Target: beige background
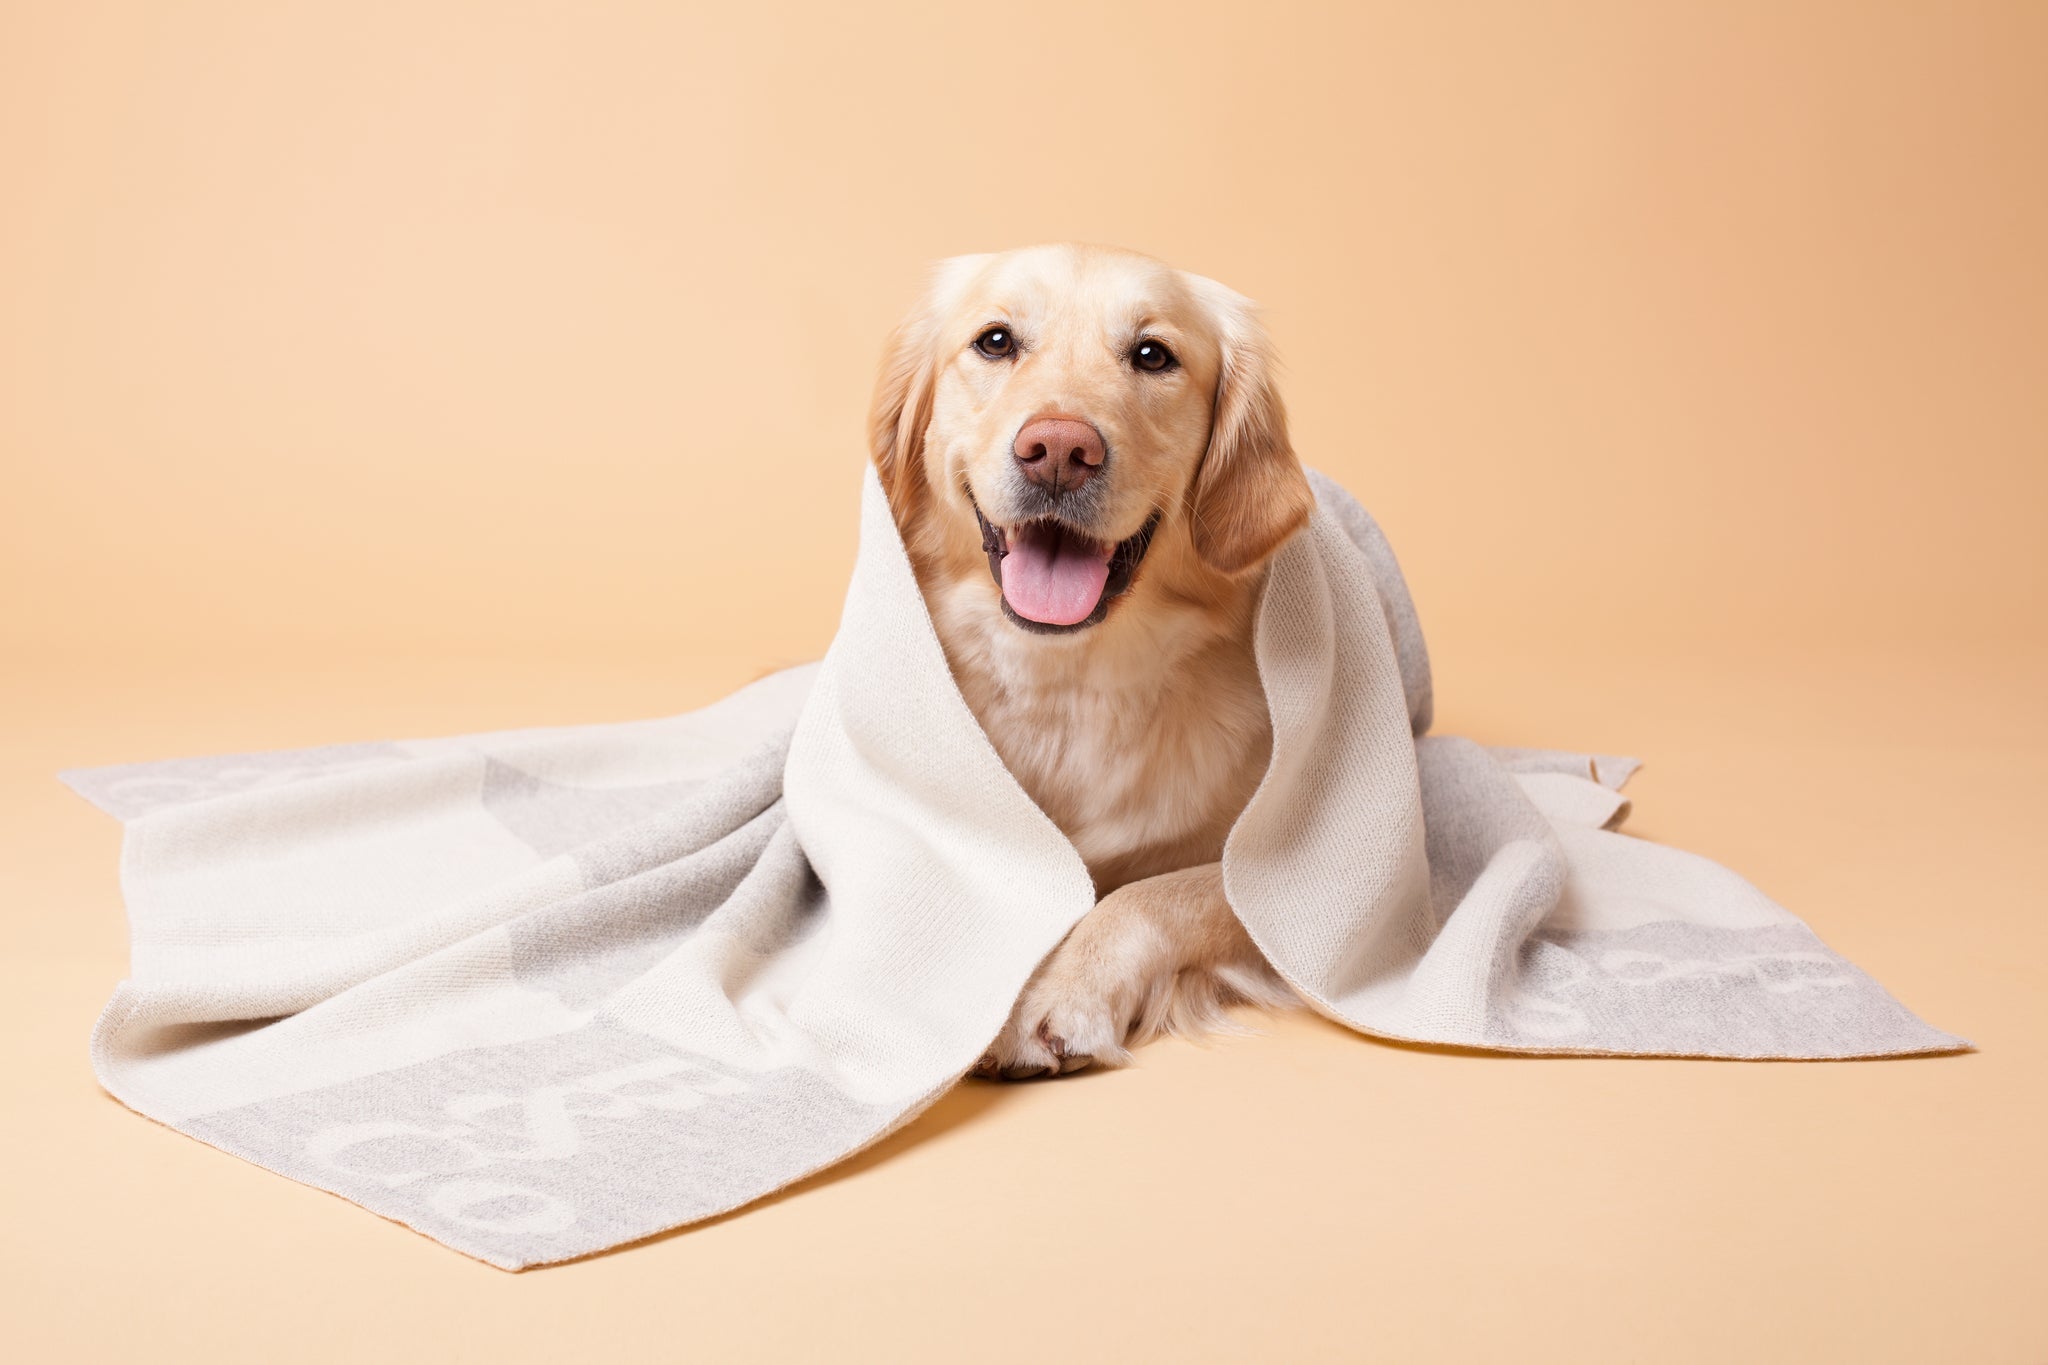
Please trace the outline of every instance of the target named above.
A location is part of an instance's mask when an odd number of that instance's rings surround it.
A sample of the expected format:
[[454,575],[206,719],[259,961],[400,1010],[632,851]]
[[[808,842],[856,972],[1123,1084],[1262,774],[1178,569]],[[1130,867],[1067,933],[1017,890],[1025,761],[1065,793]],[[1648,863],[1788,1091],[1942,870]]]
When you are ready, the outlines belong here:
[[[32,1358],[657,1358],[1068,1359],[2048,1360],[2044,867],[2048,574],[2048,4],[973,5],[0,4],[0,916],[0,1050],[11,1091],[0,1132],[0,1337]],[[1514,1060],[1378,1045],[1301,1018],[1210,1047],[1154,1046],[1134,1071],[1027,1087],[968,1086],[878,1151],[744,1215],[588,1263],[511,1278],[126,1114],[91,1083],[83,1037],[124,963],[113,828],[50,780],[67,764],[673,712],[825,645],[849,562],[863,410],[878,343],[932,256],[1063,238],[1118,241],[1217,276],[1268,304],[1300,448],[1374,507],[1406,561],[1438,664],[1441,728],[1480,737],[1643,753],[1638,829],[1742,868],[1934,1022],[1980,1041],[1965,1058],[1842,1066]]]

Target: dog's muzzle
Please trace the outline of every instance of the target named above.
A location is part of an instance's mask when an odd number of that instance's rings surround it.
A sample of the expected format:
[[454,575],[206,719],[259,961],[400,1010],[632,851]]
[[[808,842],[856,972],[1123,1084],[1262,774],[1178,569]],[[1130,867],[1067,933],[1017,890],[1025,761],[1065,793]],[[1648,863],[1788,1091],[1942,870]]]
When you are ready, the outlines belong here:
[[1003,529],[986,518],[970,491],[969,501],[979,524],[982,544],[1007,617],[1024,629],[1041,633],[1073,633],[1098,623],[1105,617],[1112,602],[1130,589],[1161,518],[1156,510],[1135,535],[1113,545],[1097,540],[1054,517],[1038,517]]

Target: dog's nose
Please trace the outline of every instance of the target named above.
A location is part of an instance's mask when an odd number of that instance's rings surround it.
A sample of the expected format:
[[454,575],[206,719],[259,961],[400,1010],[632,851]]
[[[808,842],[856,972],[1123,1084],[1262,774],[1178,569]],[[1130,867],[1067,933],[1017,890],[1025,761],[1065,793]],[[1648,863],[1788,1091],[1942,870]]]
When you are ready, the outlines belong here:
[[1105,461],[1105,447],[1099,431],[1090,423],[1076,419],[1060,417],[1035,419],[1021,427],[1013,443],[1013,453],[1028,481],[1050,492],[1061,493],[1076,489],[1097,473]]

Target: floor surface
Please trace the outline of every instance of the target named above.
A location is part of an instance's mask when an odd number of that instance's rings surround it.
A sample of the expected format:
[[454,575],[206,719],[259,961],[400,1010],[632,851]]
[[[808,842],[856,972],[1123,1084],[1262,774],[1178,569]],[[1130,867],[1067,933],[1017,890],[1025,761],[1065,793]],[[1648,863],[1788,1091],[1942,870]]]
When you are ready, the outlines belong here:
[[600,667],[471,659],[170,668],[78,662],[5,675],[0,1053],[12,1094],[0,1135],[4,1353],[19,1361],[192,1357],[228,1361],[399,1359],[1013,1360],[2048,1361],[2048,1039],[2044,659],[1902,656],[1747,660],[1739,672],[1655,659],[1440,658],[1440,729],[1490,739],[1641,754],[1634,829],[1738,867],[1926,1018],[1979,1044],[1966,1056],[1855,1064],[1503,1058],[1369,1041],[1308,1015],[1257,1020],[1257,1035],[1146,1047],[1132,1070],[1024,1085],[966,1084],[877,1149],[739,1214],[580,1263],[510,1276],[139,1118],[98,1091],[85,1060],[88,1027],[125,966],[114,824],[57,786],[58,767],[186,754],[658,714],[709,701],[768,661],[618,662]]

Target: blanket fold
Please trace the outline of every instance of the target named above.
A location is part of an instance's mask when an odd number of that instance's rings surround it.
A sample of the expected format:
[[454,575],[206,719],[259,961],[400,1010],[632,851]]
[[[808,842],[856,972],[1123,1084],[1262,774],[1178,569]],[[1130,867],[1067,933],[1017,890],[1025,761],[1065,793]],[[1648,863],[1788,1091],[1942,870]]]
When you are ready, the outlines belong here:
[[[332,1191],[496,1266],[516,1268],[582,1256],[741,1206],[855,1152],[913,1117],[973,1066],[1038,963],[1094,903],[1078,853],[1007,772],[953,682],[873,472],[864,481],[860,546],[839,631],[823,661],[773,674],[700,711],[658,720],[152,763],[66,773],[73,788],[124,822],[123,881],[131,921],[132,969],[101,1016],[91,1051],[102,1085],[137,1111],[284,1175]],[[1633,759],[1480,746],[1432,735],[1428,653],[1397,563],[1373,519],[1341,487],[1316,475],[1317,514],[1274,558],[1256,615],[1256,652],[1275,733],[1270,768],[1227,840],[1223,872],[1230,903],[1266,956],[1313,1008],[1370,1035],[1511,1051],[1785,1058],[1864,1057],[1966,1048],[1918,1019],[1761,893],[1723,867],[1619,833]]]

